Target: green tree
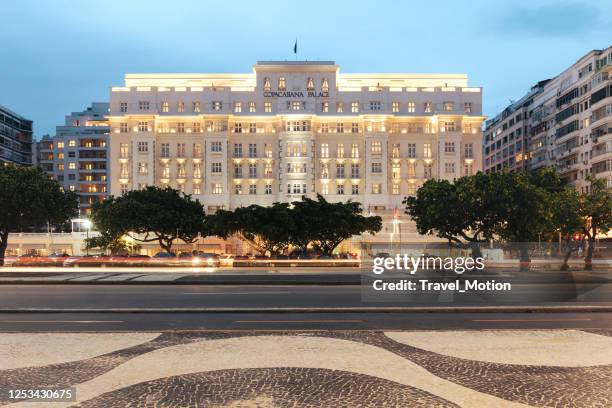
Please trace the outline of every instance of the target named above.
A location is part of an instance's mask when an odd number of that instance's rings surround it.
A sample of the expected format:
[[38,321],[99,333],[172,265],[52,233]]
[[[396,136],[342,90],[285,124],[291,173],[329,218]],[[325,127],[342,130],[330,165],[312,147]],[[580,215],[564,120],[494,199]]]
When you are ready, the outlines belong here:
[[552,197],[553,221],[554,231],[551,235],[551,239],[554,235],[554,232],[558,232],[565,245],[564,260],[560,270],[569,270],[569,260],[572,254],[580,247],[581,243],[575,239],[575,234],[582,232],[584,221],[580,214],[581,206],[580,196],[572,186],[567,186]]
[[480,244],[489,241],[493,236],[494,232],[501,220],[500,216],[501,210],[498,191],[502,186],[501,179],[502,175],[477,173],[476,175],[463,177],[452,183],[447,180],[427,180],[417,192],[416,196],[408,197],[403,202],[406,206],[405,212],[415,221],[417,229],[420,234],[430,234],[448,240],[451,245],[462,248],[471,247],[473,257],[481,257]]
[[583,227],[583,232],[586,237],[588,244],[585,259],[585,269],[592,270],[592,260],[596,238],[598,234],[606,234],[612,227],[612,189],[608,188],[606,184],[606,180],[597,178],[591,175],[587,178],[591,185],[588,192],[581,194],[580,200],[581,202],[580,214],[583,218],[584,222]]
[[163,188],[150,186],[142,190],[133,190],[119,197],[110,197],[104,201],[93,204],[91,217],[95,227],[103,236],[112,241],[126,235],[139,242],[157,242],[164,251],[170,252],[175,239],[180,239],[187,243],[192,243],[201,235],[206,236],[204,219],[205,215],[203,206],[198,200],[169,187]]
[[75,192],[64,192],[56,181],[51,178],[40,169],[35,167],[22,167],[9,164],[5,165],[0,165],[0,267],[4,262],[4,258],[10,232],[48,224],[62,224],[78,214],[78,202]]

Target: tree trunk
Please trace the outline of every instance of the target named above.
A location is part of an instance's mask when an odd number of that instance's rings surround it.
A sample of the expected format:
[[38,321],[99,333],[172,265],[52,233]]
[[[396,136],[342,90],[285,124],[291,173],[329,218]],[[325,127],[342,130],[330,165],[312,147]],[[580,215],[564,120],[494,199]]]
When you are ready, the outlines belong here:
[[525,243],[521,242],[519,247],[520,251],[520,270],[523,271],[529,271],[530,267],[530,262],[531,262],[530,258],[529,253],[528,243]]
[[476,259],[477,258],[482,258],[482,252],[480,248],[480,246],[478,242],[470,242],[469,247],[471,248],[472,258]]
[[0,266],[3,266],[4,264],[5,253],[8,245],[8,231],[2,231],[4,232],[0,232]]
[[593,238],[589,237],[588,242],[588,246],[585,259],[585,270],[591,270],[593,269],[592,265],[592,261],[594,250],[595,240],[595,236],[593,233]]
[[171,253],[172,241],[173,240],[164,240],[163,238],[159,238],[158,242],[162,249],[164,249],[167,253]]
[[570,269],[568,261],[571,256],[572,252],[573,252],[573,248],[568,244],[568,248],[566,250],[562,266],[560,268],[561,271],[566,271]]

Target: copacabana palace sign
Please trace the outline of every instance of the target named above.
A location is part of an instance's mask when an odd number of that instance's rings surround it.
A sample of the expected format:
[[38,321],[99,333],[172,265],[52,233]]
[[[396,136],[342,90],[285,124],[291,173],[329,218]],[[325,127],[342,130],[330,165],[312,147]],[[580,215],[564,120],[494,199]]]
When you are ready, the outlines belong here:
[[305,91],[307,92],[301,91],[265,91],[263,94],[264,97],[269,98],[277,97],[284,98],[301,98],[305,97],[312,98],[329,98],[329,92],[319,91]]

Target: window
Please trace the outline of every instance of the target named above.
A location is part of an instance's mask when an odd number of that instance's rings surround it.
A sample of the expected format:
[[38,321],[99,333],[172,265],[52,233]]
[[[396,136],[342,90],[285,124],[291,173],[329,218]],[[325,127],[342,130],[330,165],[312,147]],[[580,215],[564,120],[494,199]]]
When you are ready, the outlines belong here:
[[183,101],[179,101],[178,103],[177,101],[177,112],[182,113],[185,111],[185,103]]
[[351,194],[355,195],[359,194],[359,184],[352,184],[351,189]]
[[455,122],[443,122],[443,125],[440,130],[442,132],[454,132],[455,130]]
[[449,112],[454,110],[454,103],[452,102],[448,102],[448,101],[443,103],[443,110]]
[[264,173],[265,177],[272,177],[273,172],[272,167],[272,163],[270,162],[266,162],[264,166]]
[[382,151],[382,145],[380,141],[373,141],[371,145],[371,152],[380,154]]
[[321,187],[321,194],[325,195],[329,194],[329,185],[327,183],[323,183]]
[[307,157],[307,142],[287,142],[287,157]]
[[416,156],[416,144],[414,143],[409,143],[408,146],[408,157],[411,158],[415,158]]
[[371,169],[372,173],[382,173],[382,164],[379,162],[373,162],[371,165]]
[[268,92],[271,91],[271,85],[270,78],[266,77],[264,79],[264,83],[263,85],[264,91]]
[[446,142],[444,143],[445,149],[445,153],[455,153],[455,143],[453,142]]
[[68,146],[71,147],[76,147],[76,140],[72,139],[70,141],[69,139]]
[[322,123],[320,128],[322,133],[329,133],[329,124],[327,123]]
[[351,158],[359,158],[359,150],[358,145],[357,143],[353,143],[351,146]]
[[234,102],[234,112],[236,113],[238,113],[242,112],[242,106],[241,102]]
[[445,163],[445,173],[448,174],[454,174],[455,172],[455,163],[447,163],[449,162]]
[[[64,147],[64,143],[65,142],[61,141],[57,143],[57,148],[59,149],[63,149]],[[126,125],[127,127],[127,124]]]
[[257,164],[255,163],[249,163],[249,178],[257,178]]
[[392,166],[392,179],[395,180],[400,180],[401,174],[401,168],[399,163],[393,163]]
[[357,102],[351,102],[351,112],[354,113],[358,113],[359,111],[359,103]]
[[145,132],[149,131],[149,129],[148,122],[144,121],[140,121],[139,123],[138,121],[138,130],[141,132]]
[[124,113],[127,112],[128,108],[128,106],[127,102],[120,102],[120,112]]
[[202,130],[201,125],[199,122],[195,122],[194,124],[193,122],[192,131],[195,133],[201,133]]
[[471,176],[473,173],[473,165],[470,163],[466,163],[464,167],[464,175],[467,176]]
[[58,171],[64,171],[65,169],[65,165],[63,163],[59,163],[61,164],[58,164]]
[[327,113],[328,111],[329,113],[329,102],[326,101],[321,103],[321,112]]
[[329,145],[328,143],[324,143],[322,144],[321,145],[321,158],[328,158],[329,156]]
[[431,113],[432,111],[432,103],[430,102],[425,102],[424,105],[424,112],[427,113]]
[[221,173],[222,171],[221,162],[212,162],[211,165],[211,173]]
[[180,122],[178,123],[177,124],[177,132],[180,133],[185,133],[185,126],[184,122]]
[[337,183],[336,188],[336,194],[340,195],[344,195],[344,184],[342,183]]
[[120,143],[120,157],[123,158],[128,158],[129,156],[129,150],[128,143]]
[[400,185],[396,183],[392,184],[392,194],[395,195],[399,195],[400,193]]
[[222,110],[222,101],[212,101],[212,110],[214,111],[218,111]]
[[212,186],[212,194],[222,194],[222,187],[220,183],[213,183]]
[[430,143],[426,143],[424,144],[423,153],[423,157],[426,158],[431,158],[432,156],[431,145]]
[[164,112],[168,112],[169,110],[169,103],[166,101],[162,101],[161,104],[161,111]]
[[265,187],[264,194],[267,195],[271,195],[272,193],[272,185],[270,184],[266,184]]
[[185,164],[183,163],[179,163],[177,166],[177,178],[179,179],[183,179],[186,177],[186,173]]
[[413,183],[409,183],[408,186],[408,194],[409,196],[413,196],[416,195],[416,185]]
[[139,101],[139,109],[140,111],[144,111],[149,110],[150,106],[150,105],[149,101]]
[[291,104],[291,110],[300,110],[302,107],[302,102],[298,101],[292,101]]
[[466,143],[464,146],[464,157],[467,158],[473,158],[473,144],[471,143]]
[[183,158],[186,156],[185,143],[177,143],[177,157],[182,158]]
[[137,151],[140,153],[144,153],[148,152],[148,142],[146,141],[139,141],[137,144]]
[[200,195],[201,193],[201,184],[199,183],[194,183],[193,186],[193,194],[196,195]]
[[329,177],[329,166],[327,162],[321,164],[321,178],[324,179],[328,179]]
[[359,172],[360,167],[359,164],[357,164],[353,163],[352,165],[351,163],[351,178],[356,179],[360,177],[360,170]]
[[414,163],[408,163],[408,177],[412,178],[416,177],[416,164]]
[[278,90],[281,91],[285,91],[286,89],[286,84],[285,77],[279,77],[278,80]]
[[342,162],[342,164],[337,164],[336,167],[336,178],[343,179],[345,178],[345,166]]
[[234,157],[238,157],[238,158],[242,157],[242,144],[240,143],[236,143],[238,144],[234,144]]
[[314,89],[314,79],[312,77],[308,77],[306,87],[308,91],[313,91]]
[[170,155],[169,147],[169,143],[162,143],[161,146],[160,156],[163,158],[168,158]]
[[192,109],[194,113],[198,113],[201,112],[201,103],[198,101],[194,101],[192,104]]
[[464,111],[467,113],[471,113],[472,111],[472,103],[470,102],[465,102],[464,105]]
[[359,133],[359,123],[355,122],[352,122],[351,125],[351,133]]
[[249,157],[253,158],[257,157],[257,144],[253,143],[249,143]]
[[146,162],[138,162],[138,173],[141,175],[147,175],[148,173],[148,163]]
[[264,145],[264,149],[265,157],[268,158],[272,158],[273,155],[272,148],[271,144],[266,144]]
[[249,195],[256,195],[257,193],[257,185],[255,184],[250,184],[249,187]]
[[255,123],[249,123],[249,133],[257,133],[257,124]]
[[343,102],[337,102],[336,105],[336,112],[338,113],[342,113],[343,111]]
[[379,183],[375,183],[373,184],[372,185],[372,194],[381,194],[382,192],[381,184]]
[[336,132],[339,133],[344,133],[344,123],[340,122],[339,122],[337,123],[336,124]]
[[122,184],[120,185],[120,189],[121,195],[127,194],[126,193],[128,192],[128,188],[127,184]]
[[272,112],[272,102],[264,102],[264,112],[268,113]]
[[72,162],[70,162],[68,166],[68,168],[72,170],[76,169],[76,163]]
[[381,109],[381,102],[379,101],[370,101],[370,110],[373,111],[380,111]]
[[254,101],[250,101],[249,104],[249,112],[252,113],[256,112],[256,103]]
[[70,191],[74,192],[76,189],[75,185],[70,185],[69,188]]
[[400,145],[399,143],[396,143],[392,144],[392,157],[395,158],[399,158],[400,156]]
[[120,177],[123,179],[127,179],[129,175],[128,164],[126,163],[121,163]]
[[322,92],[329,92],[329,86],[328,79],[326,78],[322,78],[322,84],[321,88]]
[[235,189],[234,193],[237,195],[241,195],[242,193],[242,185],[240,184],[235,184]]
[[238,122],[234,124],[234,133],[242,133],[242,123]]
[[337,147],[337,157],[339,158],[343,158],[344,156],[344,144],[338,144]]
[[[128,124],[126,123],[120,123],[120,133],[127,133],[128,131]],[[58,143],[58,148],[62,148],[63,148],[63,142],[59,142]],[[61,147],[60,147],[60,143],[61,143]]]
[[408,102],[408,112],[410,113],[414,113],[416,110],[416,103],[414,102]]
[[400,106],[399,102],[392,102],[392,112],[396,113],[399,112]]
[[215,141],[211,142],[211,152],[222,152],[222,142],[218,141]]

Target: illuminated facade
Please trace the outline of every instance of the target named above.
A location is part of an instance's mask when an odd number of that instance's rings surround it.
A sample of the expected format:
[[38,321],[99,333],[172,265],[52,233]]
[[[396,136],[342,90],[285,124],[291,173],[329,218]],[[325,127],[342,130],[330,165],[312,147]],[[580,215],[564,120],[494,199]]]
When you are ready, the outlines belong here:
[[0,164],[5,163],[14,163],[22,165],[32,165],[32,121],[24,118],[19,115],[0,105]]

